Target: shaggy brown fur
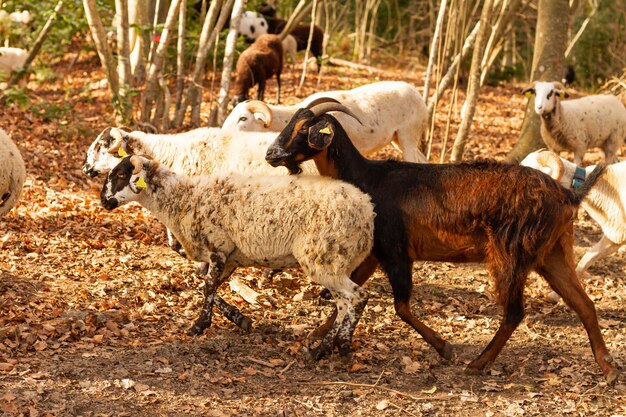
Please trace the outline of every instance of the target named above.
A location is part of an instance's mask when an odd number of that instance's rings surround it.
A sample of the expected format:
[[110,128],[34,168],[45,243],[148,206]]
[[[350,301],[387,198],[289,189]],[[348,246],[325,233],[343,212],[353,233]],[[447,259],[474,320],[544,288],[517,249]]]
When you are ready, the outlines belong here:
[[283,49],[281,41],[278,36],[269,34],[260,36],[257,40],[241,54],[237,62],[236,69],[236,80],[234,83],[234,96],[235,104],[249,99],[248,90],[258,83],[257,99],[262,101],[267,80],[276,74],[277,86],[277,102],[280,102],[280,77],[283,65]]
[[[336,119],[314,108],[299,110],[268,151],[266,158],[273,166],[284,165],[296,173],[302,161],[313,158],[321,175],[327,175],[352,183],[371,196],[377,214],[375,221],[374,257],[379,260],[392,285],[396,310],[399,316],[413,327],[446,359],[453,357],[451,345],[413,315],[410,309],[412,290],[412,263],[416,260],[486,263],[495,281],[498,302],[504,307],[504,317],[496,334],[481,354],[467,366],[471,370],[481,370],[495,359],[524,316],[523,293],[528,273],[533,270],[537,271],[578,315],[587,330],[595,357],[609,383],[614,383],[618,375],[601,335],[593,303],[585,293],[576,276],[573,255],[573,219],[580,201],[593,185],[604,168],[596,169],[584,186],[573,192],[564,188],[544,174],[524,167],[487,161],[440,165],[418,164],[396,161],[371,161],[360,155]],[[373,271],[373,259],[368,259],[351,277],[356,283],[363,284]],[[334,104],[334,108],[325,107],[326,111],[335,110],[346,111],[345,107]]]

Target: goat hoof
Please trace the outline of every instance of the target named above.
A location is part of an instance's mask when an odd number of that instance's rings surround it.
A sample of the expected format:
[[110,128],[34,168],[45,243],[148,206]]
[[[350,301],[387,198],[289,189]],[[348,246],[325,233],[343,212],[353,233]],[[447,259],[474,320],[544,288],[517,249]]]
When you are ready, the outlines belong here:
[[546,296],[546,298],[547,300],[552,303],[557,304],[561,299],[561,298],[556,292],[552,291]]
[[620,373],[620,372],[615,369],[611,369],[606,375],[605,373],[605,379],[606,381],[609,386],[614,386],[619,377]]
[[204,331],[206,328],[210,327],[210,323],[196,322],[188,331],[188,335],[193,336],[201,335]]
[[252,329],[252,322],[249,318],[245,317],[244,317],[239,325],[240,329],[245,333],[250,333]]
[[472,375],[474,376],[483,374],[483,370],[478,368],[472,367],[470,363],[465,369],[464,372],[467,375]]
[[331,352],[330,347],[326,346],[322,343],[321,345],[316,348],[310,350],[310,354],[313,361],[318,361],[322,359],[325,356]]
[[319,296],[319,297],[326,300],[330,300],[332,299],[332,295],[330,291],[326,288],[320,291]]
[[438,353],[445,359],[449,361],[452,361],[454,354],[452,346],[452,344],[448,342],[445,342],[443,349]]

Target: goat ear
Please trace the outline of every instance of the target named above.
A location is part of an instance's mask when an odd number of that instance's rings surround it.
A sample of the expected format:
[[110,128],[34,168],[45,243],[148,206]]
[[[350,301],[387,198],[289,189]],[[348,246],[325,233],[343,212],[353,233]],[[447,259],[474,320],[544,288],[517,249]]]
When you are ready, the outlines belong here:
[[533,95],[535,94],[535,90],[532,86],[521,91],[521,95],[522,94],[529,98]]
[[334,136],[334,131],[331,123],[327,121],[320,121],[314,125],[309,128],[308,135],[308,143],[311,148],[319,150],[322,150],[328,147],[331,143]]
[[563,90],[555,90],[555,91],[558,95],[560,99],[569,98],[570,95],[565,91]]

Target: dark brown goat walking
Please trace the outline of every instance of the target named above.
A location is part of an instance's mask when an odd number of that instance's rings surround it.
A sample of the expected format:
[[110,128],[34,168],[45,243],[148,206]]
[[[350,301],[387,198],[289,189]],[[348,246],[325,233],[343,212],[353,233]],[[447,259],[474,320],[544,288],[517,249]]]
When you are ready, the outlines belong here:
[[235,105],[249,98],[248,90],[258,83],[257,99],[262,101],[267,80],[276,74],[277,88],[277,103],[280,103],[280,78],[283,66],[283,49],[281,41],[279,37],[275,35],[263,34],[252,45],[242,52],[237,62],[236,69],[236,79],[234,83],[234,97]]
[[[410,309],[412,286],[412,264],[414,260],[486,263],[495,281],[498,302],[504,307],[503,319],[494,337],[480,355],[468,365],[468,370],[481,370],[495,359],[524,316],[523,293],[529,271],[536,270],[578,315],[588,334],[594,356],[609,383],[613,383],[619,378],[600,331],[594,306],[577,279],[573,254],[573,220],[579,203],[604,168],[598,167],[579,191],[566,190],[546,175],[524,167],[493,162],[474,162],[442,165],[416,164],[398,161],[371,161],[360,155],[337,120],[325,112],[340,111],[352,115],[346,107],[336,103],[322,103],[318,100],[306,108],[298,111],[267,152],[266,158],[273,166],[284,165],[293,173],[300,172],[299,163],[309,159],[314,160],[320,173],[352,183],[371,196],[376,210],[374,248],[372,254],[354,273],[352,279],[362,286],[380,262],[392,285],[396,312],[447,360],[452,357],[451,345],[413,315]],[[319,350],[332,349],[332,346],[320,346]]]

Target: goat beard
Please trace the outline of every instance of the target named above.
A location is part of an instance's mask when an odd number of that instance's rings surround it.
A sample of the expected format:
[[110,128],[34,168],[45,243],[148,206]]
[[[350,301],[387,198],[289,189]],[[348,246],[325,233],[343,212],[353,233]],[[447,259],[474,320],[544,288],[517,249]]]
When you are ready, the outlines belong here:
[[289,170],[290,175],[296,175],[302,173],[302,169],[300,166],[300,162],[290,161],[291,162],[286,162],[284,166]]

